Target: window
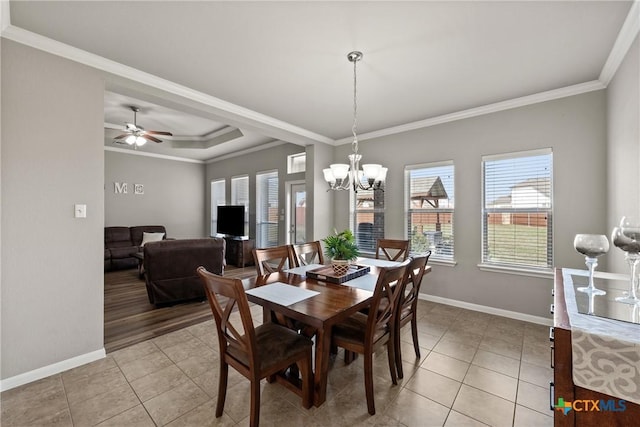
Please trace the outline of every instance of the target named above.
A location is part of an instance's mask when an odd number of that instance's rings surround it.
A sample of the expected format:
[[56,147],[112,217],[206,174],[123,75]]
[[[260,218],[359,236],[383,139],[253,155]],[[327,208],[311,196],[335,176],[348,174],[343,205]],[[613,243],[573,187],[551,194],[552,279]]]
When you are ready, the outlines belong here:
[[226,181],[225,179],[219,179],[211,182],[211,228],[210,235],[214,237],[217,233],[217,207],[225,204],[226,195],[226,191],[225,187]]
[[431,258],[435,260],[454,261],[454,166],[452,161],[422,165],[405,167],[405,178],[407,217],[407,236],[410,241],[410,253],[419,253],[431,250]]
[[256,175],[256,241],[257,247],[273,247],[278,245],[278,219],[279,215],[278,194],[278,171],[260,173]]
[[290,174],[296,173],[305,172],[306,168],[306,153],[300,153],[296,154],[287,156],[287,173]]
[[375,253],[377,239],[384,238],[384,230],[385,226],[384,221],[384,191],[378,190],[358,190],[358,193],[351,192],[351,229],[354,230],[357,244],[361,252],[366,253]]
[[482,157],[483,180],[482,243],[482,264],[530,268],[551,268],[552,263],[552,154],[549,149]]
[[231,205],[245,205],[245,235],[248,236],[249,234],[249,220],[248,222],[249,214],[249,179],[247,175],[231,178]]

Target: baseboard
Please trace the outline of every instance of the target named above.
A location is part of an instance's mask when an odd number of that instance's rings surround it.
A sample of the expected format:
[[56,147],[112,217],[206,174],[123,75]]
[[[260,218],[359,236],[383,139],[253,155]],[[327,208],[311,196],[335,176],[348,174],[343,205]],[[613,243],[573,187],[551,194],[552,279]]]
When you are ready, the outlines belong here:
[[5,379],[0,380],[0,391],[4,391],[56,374],[106,357],[106,353],[104,347],[102,349],[81,355],[68,359],[46,366]]
[[509,318],[533,323],[548,326],[553,326],[553,319],[536,316],[492,307],[455,300],[447,298],[420,293],[419,295],[419,299],[443,304],[494,315],[496,315]]

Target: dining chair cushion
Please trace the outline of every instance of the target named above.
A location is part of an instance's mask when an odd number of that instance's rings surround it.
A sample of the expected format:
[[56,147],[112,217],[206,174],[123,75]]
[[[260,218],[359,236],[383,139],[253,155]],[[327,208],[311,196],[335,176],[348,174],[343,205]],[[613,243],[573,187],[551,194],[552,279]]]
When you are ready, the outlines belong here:
[[[332,333],[333,336],[342,340],[351,342],[355,344],[364,342],[365,338],[368,315],[360,312],[351,316],[343,322],[334,326]],[[373,336],[373,342],[375,342],[388,332],[388,325],[383,326],[385,327],[377,328]]]
[[[313,343],[309,338],[299,334],[297,332],[272,323],[266,323],[255,328],[257,351],[260,356],[260,361],[259,371],[266,371],[279,362],[292,356],[296,353],[300,353],[300,346],[307,346],[311,347]],[[247,353],[232,346],[230,346],[227,351],[233,357],[245,365],[249,366],[249,361],[247,357]]]

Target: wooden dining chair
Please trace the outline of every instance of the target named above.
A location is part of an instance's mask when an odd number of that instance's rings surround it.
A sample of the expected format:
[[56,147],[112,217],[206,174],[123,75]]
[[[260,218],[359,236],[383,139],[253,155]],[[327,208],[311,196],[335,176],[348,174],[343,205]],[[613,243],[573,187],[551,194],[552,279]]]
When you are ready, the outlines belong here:
[[[388,356],[389,369],[393,384],[397,384],[394,351],[394,327],[393,323],[399,288],[404,277],[407,266],[402,265],[391,268],[381,268],[375,287],[371,304],[368,315],[359,312],[346,319],[344,322],[334,325],[332,329],[332,346],[344,348],[345,352],[345,361],[349,361],[348,352],[362,354],[364,358],[364,372],[365,388],[368,411],[371,415],[375,415],[375,404],[373,390],[373,355],[377,349],[386,345]],[[385,303],[381,304],[384,299]]]
[[287,245],[282,246],[266,248],[257,248],[253,250],[253,255],[258,276],[276,272],[280,272],[286,269],[295,267],[295,265],[291,251]]
[[375,256],[377,260],[381,258],[393,261],[403,261],[407,259],[409,254],[409,240],[382,239],[377,239],[376,248]]
[[412,258],[407,267],[404,280],[401,285],[396,308],[394,343],[395,356],[398,378],[403,378],[402,358],[400,340],[400,331],[403,326],[411,322],[412,335],[414,348],[417,358],[420,359],[420,352],[418,340],[417,321],[417,311],[418,297],[422,279],[424,275],[425,269],[431,252],[427,251],[426,253]]
[[[215,319],[219,343],[220,372],[216,413],[216,417],[222,417],[225,402],[228,376],[228,369],[230,365],[251,382],[251,395],[250,426],[255,427],[259,426],[260,398],[260,380],[286,369],[293,364],[297,365],[301,374],[301,383],[299,393],[302,397],[302,404],[307,409],[311,407],[313,397],[312,340],[285,327],[272,323],[266,323],[254,328],[248,301],[241,279],[226,278],[209,272],[203,267],[198,267],[197,272],[202,280]],[[240,314],[241,324],[230,321],[230,315],[237,310]]]
[[301,244],[290,245],[293,255],[293,259],[296,267],[312,264],[324,264],[324,258],[320,241],[314,241]]

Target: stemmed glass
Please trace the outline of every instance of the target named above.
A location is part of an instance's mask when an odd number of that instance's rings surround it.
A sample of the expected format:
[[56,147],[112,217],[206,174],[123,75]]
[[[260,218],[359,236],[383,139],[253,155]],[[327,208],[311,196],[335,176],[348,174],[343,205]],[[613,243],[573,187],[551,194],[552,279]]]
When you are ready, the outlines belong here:
[[594,283],[594,271],[597,265],[597,258],[605,254],[609,249],[609,242],[605,235],[587,234],[577,234],[574,239],[574,249],[585,256],[585,263],[589,271],[589,283],[587,287],[581,287],[577,288],[578,291],[588,293],[591,295],[603,295],[607,293],[602,290],[595,288]]
[[624,297],[616,297],[616,301],[628,304],[639,304],[640,300],[637,296],[638,286],[638,265],[640,262],[640,223],[635,219],[627,217],[623,217],[619,226],[613,229],[611,238],[615,246],[619,248],[625,252],[625,257],[630,267],[630,288]]

